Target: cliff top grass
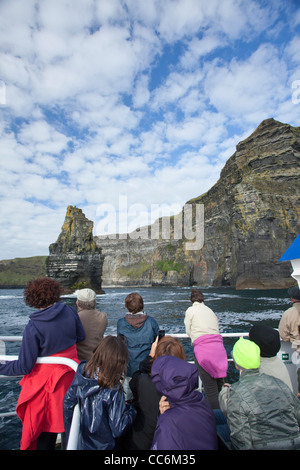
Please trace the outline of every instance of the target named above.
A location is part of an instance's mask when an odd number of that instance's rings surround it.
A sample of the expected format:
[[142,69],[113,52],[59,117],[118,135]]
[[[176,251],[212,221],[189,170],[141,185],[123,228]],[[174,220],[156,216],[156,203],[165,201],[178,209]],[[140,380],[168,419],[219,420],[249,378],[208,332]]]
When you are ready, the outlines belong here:
[[16,287],[25,287],[30,280],[46,276],[46,268],[45,263],[48,256],[36,256],[32,257],[22,258],[18,258],[7,260],[0,260],[0,285],[2,288],[9,287],[7,288]]

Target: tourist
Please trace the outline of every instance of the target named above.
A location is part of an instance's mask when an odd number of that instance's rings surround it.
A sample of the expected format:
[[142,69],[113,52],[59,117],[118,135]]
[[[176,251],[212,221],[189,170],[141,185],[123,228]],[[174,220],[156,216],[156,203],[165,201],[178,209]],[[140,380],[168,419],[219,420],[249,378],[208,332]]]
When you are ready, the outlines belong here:
[[297,287],[293,287],[288,289],[288,293],[291,299],[293,306],[286,310],[283,314],[278,327],[280,335],[283,341],[288,341],[293,342],[294,340],[298,340],[298,329],[300,325],[300,289]]
[[260,349],[255,343],[248,339],[240,338],[233,347],[232,356],[236,367],[240,372],[240,379],[232,385],[224,384],[219,396],[220,406],[227,419],[230,430],[230,436],[232,448],[238,450],[277,450],[300,449],[300,435],[299,431],[300,419],[300,400],[296,398],[287,385],[280,379],[260,372]]
[[[295,340],[292,344],[292,346],[296,351],[299,355],[300,358],[300,326],[299,324],[298,331],[298,340]],[[300,397],[300,368],[299,366],[297,370],[298,378],[298,391],[297,396]],[[299,363],[299,358],[298,360],[298,365]]]
[[195,363],[198,369],[200,378],[207,398],[213,409],[218,409],[219,405],[218,396],[227,374],[228,364],[227,354],[223,344],[223,339],[219,332],[218,318],[212,310],[204,304],[204,297],[201,291],[197,289],[192,289],[190,299],[193,305],[186,310],[184,322],[187,336],[189,336],[194,347],[194,355]]
[[62,290],[58,282],[50,278],[43,278],[29,282],[24,293],[25,304],[40,310],[31,314],[29,321],[25,328],[19,354],[18,359],[0,365],[0,374],[9,376],[24,375],[20,383],[22,388],[17,405],[17,413],[23,424],[22,436],[20,450],[39,450],[54,449],[57,433],[64,433],[63,412],[63,398],[74,376],[74,371],[65,365],[36,364],[37,358],[45,356],[60,356],[69,358],[78,362],[77,356],[76,343],[83,340],[85,336],[84,331],[76,310],[69,306],[59,302]]
[[124,389],[127,399],[133,398],[128,384],[133,374],[139,367],[140,362],[147,357],[151,349],[152,344],[158,335],[159,327],[155,319],[144,312],[144,305],[143,298],[137,293],[130,293],[125,299],[125,306],[128,312],[124,317],[118,320],[117,327],[117,334],[122,336],[126,342],[129,352],[129,358],[127,368],[127,377],[124,385]]
[[276,377],[284,381],[289,387],[293,391],[291,380],[287,368],[277,355],[281,347],[279,332],[273,328],[260,323],[253,326],[249,332],[249,339],[257,344],[260,349],[260,372]]
[[159,403],[161,396],[151,378],[151,367],[154,360],[158,357],[165,355],[178,357],[185,360],[186,356],[182,343],[176,338],[169,336],[165,336],[158,342],[158,336],[153,344],[149,355],[139,364],[139,370],[134,373],[129,385],[132,391],[134,399],[133,404],[137,411],[137,416],[130,431],[123,442],[122,447],[125,450],[149,450],[153,441],[153,437],[157,422],[157,418],[159,410]]
[[103,338],[108,323],[107,314],[96,310],[96,293],[91,289],[85,288],[77,291],[77,299],[76,303],[79,317],[85,331],[85,340],[77,344],[77,348],[78,358],[80,361],[85,360],[89,360],[95,350]]
[[166,411],[161,408],[166,405],[165,401],[160,408],[161,413],[158,417],[157,424],[153,439],[151,450],[176,450],[180,451],[187,450],[218,450],[217,428],[213,411],[207,400],[202,393],[197,390],[198,384],[198,371],[196,366],[180,358],[165,355],[159,357],[154,360],[151,371],[152,380],[155,384],[158,391],[168,403]]
[[132,405],[126,404],[122,387],[128,356],[127,346],[121,338],[109,335],[102,340],[89,361],[81,361],[73,381],[64,399],[64,415],[66,434],[66,440],[68,440],[75,405],[80,402],[80,426],[77,450],[110,450],[118,448],[118,438],[130,428],[137,412]]
[[[300,317],[300,289],[297,287],[293,287],[288,289],[288,293],[292,301],[293,306],[286,310],[283,314],[278,327],[280,335],[283,341],[291,342],[296,350],[300,349],[299,346],[299,339]],[[298,391],[300,394],[300,367],[297,371],[298,377]]]

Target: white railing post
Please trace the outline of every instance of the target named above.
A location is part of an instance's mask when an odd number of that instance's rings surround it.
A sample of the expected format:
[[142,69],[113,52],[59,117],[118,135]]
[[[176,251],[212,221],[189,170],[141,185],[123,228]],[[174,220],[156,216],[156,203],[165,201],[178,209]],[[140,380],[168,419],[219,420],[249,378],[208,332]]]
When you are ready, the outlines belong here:
[[76,404],[73,411],[73,415],[70,430],[69,436],[67,444],[67,450],[77,450],[78,445],[78,441],[80,426],[80,411],[79,404]]

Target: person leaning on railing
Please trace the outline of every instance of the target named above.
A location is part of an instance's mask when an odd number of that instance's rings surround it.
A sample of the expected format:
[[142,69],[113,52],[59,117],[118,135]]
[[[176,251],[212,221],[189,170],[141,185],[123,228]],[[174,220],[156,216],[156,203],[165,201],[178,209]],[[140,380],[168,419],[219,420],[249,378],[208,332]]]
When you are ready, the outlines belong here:
[[26,304],[39,310],[31,314],[24,331],[18,359],[0,365],[0,374],[9,376],[24,375],[20,383],[22,388],[17,405],[17,413],[23,424],[20,450],[37,450],[53,449],[55,445],[57,434],[64,432],[63,414],[62,406],[64,396],[74,377],[74,371],[65,365],[36,364],[37,357],[58,356],[66,357],[79,362],[77,356],[76,343],[85,339],[85,332],[75,309],[59,301],[62,289],[58,282],[50,278],[42,278],[29,282],[24,293],[24,299]]
[[206,396],[210,404],[213,409],[218,409],[219,405],[218,396],[224,382],[227,372],[228,367],[227,354],[223,344],[223,339],[219,332],[219,324],[218,319],[214,312],[204,304],[204,297],[202,293],[199,289],[192,289],[190,299],[193,305],[186,310],[184,321],[186,333],[191,339],[194,350],[194,358]]

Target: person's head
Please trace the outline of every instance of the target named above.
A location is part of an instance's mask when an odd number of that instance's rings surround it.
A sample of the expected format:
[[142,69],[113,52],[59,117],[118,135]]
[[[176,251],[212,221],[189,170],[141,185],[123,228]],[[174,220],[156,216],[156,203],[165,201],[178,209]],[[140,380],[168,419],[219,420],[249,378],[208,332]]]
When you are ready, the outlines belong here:
[[293,302],[300,302],[300,289],[297,287],[292,287],[288,289],[288,293],[291,298]]
[[151,363],[152,361],[153,363],[156,358],[164,355],[173,356],[177,357],[181,359],[186,360],[186,356],[184,348],[181,342],[176,338],[167,335],[162,338],[158,343],[153,357]]
[[276,356],[280,349],[281,345],[279,332],[273,328],[263,324],[257,324],[252,327],[249,332],[249,339],[258,345],[260,349],[260,353],[261,357],[272,357]]
[[96,302],[96,294],[93,290],[88,288],[85,288],[78,291],[77,292],[77,302],[76,302],[78,309],[83,310],[91,310],[95,308]]
[[25,303],[31,307],[42,309],[50,306],[59,301],[62,292],[62,288],[59,282],[51,278],[42,278],[30,281],[29,282],[24,292],[24,297]]
[[199,289],[192,289],[190,299],[192,303],[197,302],[201,303],[202,302],[204,301],[204,297],[202,293]]
[[232,355],[236,368],[242,371],[250,369],[258,369],[260,366],[260,350],[259,346],[252,341],[248,339],[241,337],[235,344],[232,351]]
[[90,359],[86,364],[84,370],[86,376],[93,378],[97,377],[98,384],[103,388],[114,388],[120,381],[125,379],[127,367],[128,355],[128,349],[123,339],[119,337],[109,335],[103,338]]
[[125,306],[128,311],[132,314],[135,314],[139,312],[142,312],[144,307],[143,298],[137,293],[130,293],[125,299]]

